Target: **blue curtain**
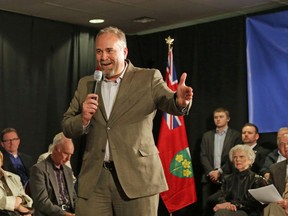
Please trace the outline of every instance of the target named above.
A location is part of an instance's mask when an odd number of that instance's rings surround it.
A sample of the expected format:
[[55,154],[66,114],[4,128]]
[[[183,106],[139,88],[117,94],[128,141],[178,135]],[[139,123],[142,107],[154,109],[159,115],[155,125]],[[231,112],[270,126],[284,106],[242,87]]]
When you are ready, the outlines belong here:
[[247,83],[248,91],[249,122],[252,122],[258,126],[261,133],[270,132],[275,132],[281,127],[288,126],[288,43],[288,11],[282,11],[280,12],[255,16],[247,18],[246,22],[247,32],[247,46],[248,84]]

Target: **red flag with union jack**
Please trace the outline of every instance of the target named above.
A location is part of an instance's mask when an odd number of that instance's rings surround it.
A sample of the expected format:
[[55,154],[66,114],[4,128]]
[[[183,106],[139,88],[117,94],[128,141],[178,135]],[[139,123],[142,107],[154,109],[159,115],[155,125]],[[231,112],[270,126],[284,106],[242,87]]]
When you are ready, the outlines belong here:
[[[194,176],[191,157],[188,142],[184,120],[184,116],[174,116],[164,112],[162,119],[158,141],[158,147],[167,182],[170,190],[161,193],[160,195],[166,207],[170,213],[181,209],[197,201],[197,197],[196,192]],[[168,87],[174,91],[177,91],[178,82],[173,60],[173,53],[171,47],[168,53],[168,62],[166,72],[166,80]]]

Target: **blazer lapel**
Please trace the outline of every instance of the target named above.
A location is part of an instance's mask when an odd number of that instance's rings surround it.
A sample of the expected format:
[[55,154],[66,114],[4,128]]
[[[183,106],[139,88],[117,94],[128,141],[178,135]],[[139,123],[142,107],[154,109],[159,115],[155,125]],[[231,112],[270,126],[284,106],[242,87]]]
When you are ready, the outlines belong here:
[[99,97],[98,98],[98,109],[102,114],[102,115],[107,122],[107,117],[105,108],[103,99],[102,95],[101,91],[102,92],[101,88],[102,84],[104,81],[101,81],[98,89],[97,93]]
[[[223,153],[224,151],[227,152],[228,151],[229,153],[230,147],[229,143],[231,142],[231,132],[228,127],[227,131],[223,144]],[[229,149],[226,149],[227,148]]]
[[129,93],[131,88],[132,82],[133,84],[133,85],[137,84],[132,81],[135,74],[135,70],[133,70],[133,67],[130,62],[129,65],[121,81],[119,88],[118,93],[116,96],[115,102],[111,111],[111,113],[109,119],[109,124],[111,124],[115,121],[130,109],[128,108],[132,106],[131,105],[129,101]]
[[[74,204],[73,197],[74,191],[72,190],[74,187],[71,174],[72,173],[67,170],[71,168],[65,167],[63,164],[63,170],[65,179],[67,186],[68,193],[70,200],[70,202],[72,206],[72,208],[74,208]],[[71,178],[68,177],[70,176]]]
[[[280,177],[279,181],[281,186],[283,190],[283,195],[284,195],[286,183],[287,179],[286,181],[286,175],[279,175],[278,179]],[[287,160],[280,162],[281,164],[281,169],[280,167],[279,171],[283,171],[278,173],[286,173],[287,164]]]
[[210,147],[209,145],[209,149],[211,149],[211,153],[209,154],[210,160],[213,165],[212,165],[214,168],[214,143],[216,130],[213,130],[209,135],[209,141],[210,139],[209,143]]

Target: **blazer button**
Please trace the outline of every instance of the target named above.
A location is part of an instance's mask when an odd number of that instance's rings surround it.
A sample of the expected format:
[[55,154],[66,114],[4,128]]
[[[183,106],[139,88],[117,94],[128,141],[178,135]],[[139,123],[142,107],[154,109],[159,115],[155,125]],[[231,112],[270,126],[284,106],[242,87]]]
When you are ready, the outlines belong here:
[[107,127],[107,131],[111,130],[110,129],[110,127]]

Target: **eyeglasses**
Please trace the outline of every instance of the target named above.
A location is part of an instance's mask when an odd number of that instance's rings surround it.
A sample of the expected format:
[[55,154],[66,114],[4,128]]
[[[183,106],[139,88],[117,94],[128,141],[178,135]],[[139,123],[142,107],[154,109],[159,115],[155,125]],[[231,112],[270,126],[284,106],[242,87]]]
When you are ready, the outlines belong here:
[[3,143],[7,143],[14,142],[20,139],[18,138],[15,138],[11,139],[3,140]]

